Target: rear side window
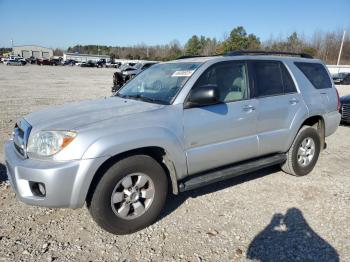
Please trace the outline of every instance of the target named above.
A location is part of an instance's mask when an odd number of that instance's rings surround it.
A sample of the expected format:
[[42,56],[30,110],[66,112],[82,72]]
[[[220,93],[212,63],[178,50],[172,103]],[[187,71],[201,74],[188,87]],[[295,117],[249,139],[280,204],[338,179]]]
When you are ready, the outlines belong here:
[[302,72],[308,79],[316,89],[322,89],[331,88],[332,84],[329,76],[326,70],[322,64],[316,63],[295,62],[295,64]]
[[277,61],[254,61],[253,66],[255,74],[255,78],[256,96],[261,97],[268,96],[279,95],[287,93],[292,93],[296,92],[296,88],[292,79],[289,73],[285,67],[281,62]]
[[258,97],[269,96],[274,95],[283,94],[283,86],[281,70],[278,62],[268,61],[254,61],[254,68],[256,80],[255,86],[256,88],[256,93]]

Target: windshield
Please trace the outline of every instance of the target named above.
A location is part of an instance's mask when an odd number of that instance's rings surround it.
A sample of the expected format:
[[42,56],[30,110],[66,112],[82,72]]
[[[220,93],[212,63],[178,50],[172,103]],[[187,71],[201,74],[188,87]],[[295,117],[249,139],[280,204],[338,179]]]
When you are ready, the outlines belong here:
[[198,67],[200,66],[200,63],[165,63],[163,64],[157,64],[142,72],[124,86],[117,94],[119,96],[124,98],[137,99],[149,102],[164,104],[170,104],[172,100]]

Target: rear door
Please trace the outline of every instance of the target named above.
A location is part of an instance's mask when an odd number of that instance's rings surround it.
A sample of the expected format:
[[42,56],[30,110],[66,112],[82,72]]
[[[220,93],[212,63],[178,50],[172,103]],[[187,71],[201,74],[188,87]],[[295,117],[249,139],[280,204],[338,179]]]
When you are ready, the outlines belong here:
[[250,98],[249,81],[247,66],[246,62],[238,61],[229,61],[227,62],[220,62],[209,67],[201,76],[192,88],[192,90],[203,85],[216,85],[219,90],[221,103],[214,105],[191,108],[184,109],[184,136],[189,174],[194,174],[203,171],[226,165],[257,156],[258,152],[258,144],[256,132],[257,115],[256,113],[258,105],[256,99]]
[[259,154],[264,155],[272,153],[285,152],[287,149],[289,143],[292,123],[298,113],[302,111],[307,112],[306,107],[302,101],[302,96],[298,93],[294,83],[287,69],[283,63],[279,61],[263,60],[252,61],[251,67],[254,74],[254,94],[259,103],[257,128],[259,141]]

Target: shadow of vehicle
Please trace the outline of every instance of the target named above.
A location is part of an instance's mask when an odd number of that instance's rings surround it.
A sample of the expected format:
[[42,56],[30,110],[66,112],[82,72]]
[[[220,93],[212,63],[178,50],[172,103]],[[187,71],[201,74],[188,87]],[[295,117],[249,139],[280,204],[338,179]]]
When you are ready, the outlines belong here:
[[169,194],[167,202],[158,220],[160,220],[164,218],[175,210],[185,202],[189,198],[194,198],[211,193],[222,190],[226,188],[250,181],[251,180],[257,179],[265,176],[271,174],[278,172],[281,170],[279,166],[273,166],[266,168],[250,173],[219,182],[199,188],[194,190],[183,192],[176,196],[176,195]]
[[7,181],[8,177],[7,179],[7,175],[6,166],[1,163],[0,164],[0,182]]
[[268,261],[315,261],[322,262],[339,261],[339,256],[336,250],[313,230],[308,224],[300,210],[296,208],[289,208],[285,215],[279,214],[275,214],[272,218],[270,224],[253,239],[249,246],[247,253],[247,258],[263,262]]

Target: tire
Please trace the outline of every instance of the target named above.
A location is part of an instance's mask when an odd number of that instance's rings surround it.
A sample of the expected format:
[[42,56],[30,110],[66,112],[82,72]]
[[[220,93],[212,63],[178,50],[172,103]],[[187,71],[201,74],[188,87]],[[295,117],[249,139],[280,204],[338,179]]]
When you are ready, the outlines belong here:
[[[168,184],[167,177],[161,165],[150,156],[142,155],[134,155],[120,160],[113,165],[106,171],[98,182],[91,197],[87,202],[88,209],[95,222],[101,227],[112,234],[127,234],[135,232],[152,224],[158,217],[166,201],[167,196]],[[131,199],[124,200],[128,197],[124,190],[130,190],[129,194],[134,187],[124,188],[125,181],[129,181],[130,176],[132,181],[139,181],[140,176],[146,177],[151,180],[145,184],[146,189],[140,189],[137,193],[129,195],[129,199],[133,196],[137,198],[137,202],[128,203]],[[152,200],[144,198],[143,206],[145,211],[141,212],[136,212],[143,200],[141,195],[146,191],[152,191],[153,188],[153,196]],[[127,206],[128,204],[130,208],[127,215],[123,212],[117,213],[121,210],[123,210],[122,206]],[[124,202],[117,200],[114,205],[114,195],[118,199],[121,193]],[[132,174],[139,174],[139,176]]]
[[[287,153],[287,158],[286,162],[281,165],[282,170],[287,173],[291,175],[298,176],[304,176],[310,173],[313,169],[318,159],[320,153],[321,145],[321,139],[316,129],[308,126],[303,126],[299,131],[294,140],[292,145]],[[314,146],[312,151],[312,142]],[[313,151],[313,157],[310,156]],[[306,154],[310,152],[310,155]],[[307,148],[307,150],[304,149]]]

